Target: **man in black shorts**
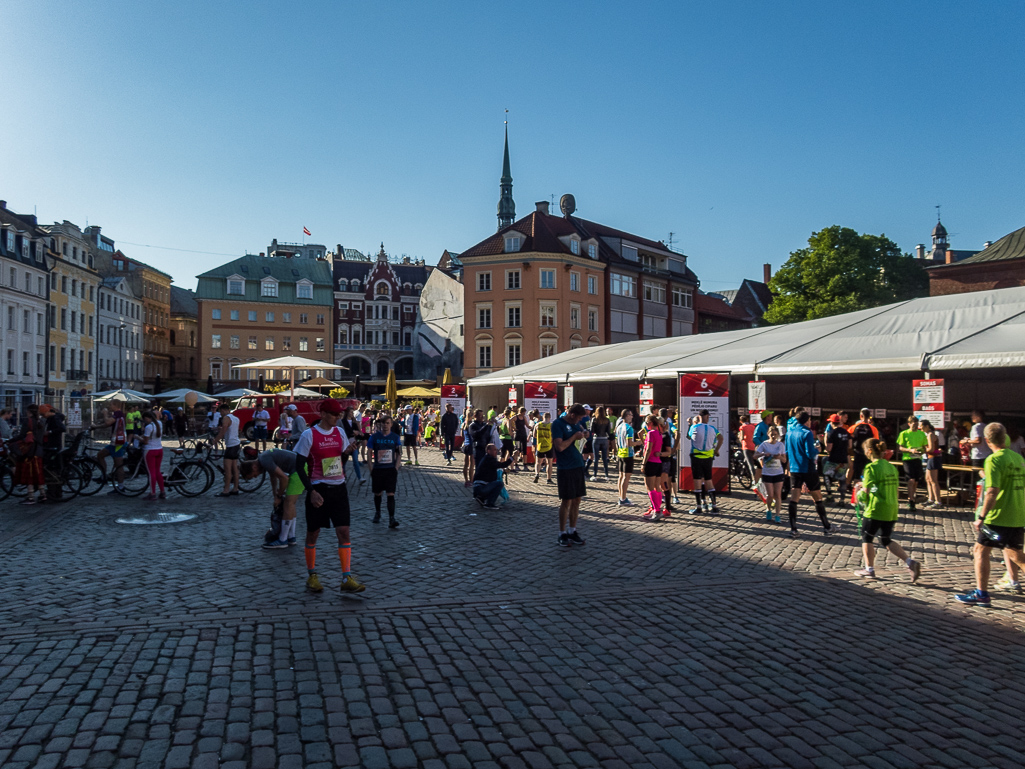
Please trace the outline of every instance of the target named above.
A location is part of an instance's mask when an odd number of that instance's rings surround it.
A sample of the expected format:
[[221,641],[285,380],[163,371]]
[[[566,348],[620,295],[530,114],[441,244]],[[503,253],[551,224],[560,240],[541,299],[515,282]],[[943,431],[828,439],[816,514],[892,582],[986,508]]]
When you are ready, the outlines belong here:
[[689,511],[690,514],[697,514],[703,511],[707,513],[717,513],[716,492],[713,476],[714,460],[718,455],[724,441],[722,434],[709,422],[710,412],[703,408],[688,429],[688,437],[690,441],[690,459],[693,482],[693,491],[698,506]]
[[802,487],[807,487],[814,501],[816,509],[827,534],[835,533],[840,529],[837,524],[830,525],[820,489],[820,479],[817,466],[818,450],[814,434],[807,426],[809,416],[807,412],[801,410],[796,417],[796,423],[792,423],[787,431],[785,440],[786,452],[789,461],[792,486],[791,498],[789,504],[789,517],[792,537],[798,537],[797,520],[797,511],[802,492]]
[[395,517],[395,493],[397,485],[397,477],[400,465],[401,446],[399,437],[391,430],[392,420],[386,414],[375,422],[375,431],[368,439],[367,446],[372,462],[371,476],[375,505],[374,523],[380,523],[382,494],[386,494],[389,519],[389,528],[394,529],[400,527]]
[[879,439],[879,431],[871,422],[872,409],[864,408],[860,410],[860,420],[848,429],[851,440],[851,463],[848,476],[848,486],[852,488],[855,482],[861,479],[865,468],[870,461],[865,454],[863,448],[865,441],[871,438]]
[[334,399],[327,399],[320,404],[320,420],[317,425],[304,431],[296,446],[297,462],[296,471],[308,493],[306,499],[306,518],[307,530],[305,554],[308,571],[307,590],[318,593],[323,591],[315,569],[317,539],[321,528],[335,526],[338,540],[338,550],[342,571],[341,593],[357,593],[365,590],[365,586],[351,575],[350,509],[345,481],[343,455],[352,451],[353,447],[337,424],[342,411],[341,403]]
[[568,409],[567,413],[554,421],[551,428],[553,446],[556,453],[558,495],[560,500],[559,513],[560,532],[558,542],[559,547],[569,547],[573,545],[584,545],[585,542],[576,531],[576,524],[581,500],[586,494],[585,474],[583,457],[576,447],[576,441],[585,439],[585,431],[578,426],[578,422],[587,413],[582,405],[574,404]]

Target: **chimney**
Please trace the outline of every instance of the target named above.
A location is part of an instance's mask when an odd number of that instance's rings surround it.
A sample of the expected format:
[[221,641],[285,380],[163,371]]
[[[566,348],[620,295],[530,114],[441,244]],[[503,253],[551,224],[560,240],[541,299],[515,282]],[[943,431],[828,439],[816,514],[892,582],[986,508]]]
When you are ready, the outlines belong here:
[[0,200],[0,210],[6,210],[7,206],[7,202],[4,200]]
[[916,257],[919,259],[925,259],[925,244],[916,244]]
[[535,203],[537,213],[541,213],[547,215],[549,214],[549,201],[539,201]]
[[765,263],[763,266],[763,281],[766,285],[771,281],[772,273],[771,264]]
[[951,250],[945,250],[945,263],[950,264],[954,262],[953,254]]
[[259,255],[261,257],[265,257],[265,253],[264,252],[260,252]]

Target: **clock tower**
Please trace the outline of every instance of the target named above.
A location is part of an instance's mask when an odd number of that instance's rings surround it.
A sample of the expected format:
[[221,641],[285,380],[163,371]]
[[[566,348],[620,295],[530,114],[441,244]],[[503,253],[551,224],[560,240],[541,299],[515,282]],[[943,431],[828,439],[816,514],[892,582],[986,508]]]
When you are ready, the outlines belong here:
[[508,226],[512,225],[515,220],[515,205],[512,195],[512,181],[510,166],[508,139],[508,126],[506,122],[505,131],[505,138],[503,172],[500,182],[501,197],[498,206],[498,231]]

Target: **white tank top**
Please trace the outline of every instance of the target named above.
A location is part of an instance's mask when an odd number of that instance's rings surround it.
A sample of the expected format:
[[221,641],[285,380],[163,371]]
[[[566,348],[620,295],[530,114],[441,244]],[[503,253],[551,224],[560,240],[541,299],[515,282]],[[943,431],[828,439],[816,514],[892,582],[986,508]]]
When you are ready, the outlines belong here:
[[240,445],[239,432],[239,426],[240,422],[238,418],[232,414],[228,414],[227,417],[230,421],[225,437],[225,448]]

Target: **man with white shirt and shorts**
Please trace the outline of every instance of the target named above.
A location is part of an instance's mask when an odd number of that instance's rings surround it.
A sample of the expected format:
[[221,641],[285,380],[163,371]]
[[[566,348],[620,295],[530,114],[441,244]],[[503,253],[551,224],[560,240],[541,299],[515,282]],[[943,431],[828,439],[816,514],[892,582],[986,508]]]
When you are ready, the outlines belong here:
[[[268,424],[270,415],[261,401],[260,406],[253,415],[254,423],[253,431],[256,448],[266,452],[267,448]],[[262,441],[262,450],[260,448]]]
[[718,513],[715,485],[713,479],[713,468],[714,458],[718,455],[723,442],[723,437],[716,427],[709,423],[709,411],[704,409],[699,412],[697,421],[692,424],[688,432],[690,443],[690,455],[693,483],[693,491],[697,506],[690,510],[689,514],[708,513]]
[[230,412],[230,404],[223,403],[219,406],[220,420],[220,428],[216,438],[217,442],[224,441],[224,486],[222,492],[214,496],[222,497],[240,494],[240,485],[239,463],[240,445],[239,428],[240,420]]
[[307,529],[305,555],[308,571],[307,590],[318,593],[323,591],[315,566],[317,541],[320,530],[323,526],[335,527],[338,540],[338,553],[342,570],[341,593],[357,593],[365,591],[365,585],[357,581],[351,573],[350,510],[344,472],[343,455],[352,451],[353,446],[337,423],[343,411],[341,404],[336,399],[326,399],[320,405],[320,422],[302,433],[295,448],[298,458],[296,470],[307,492],[305,509]]

